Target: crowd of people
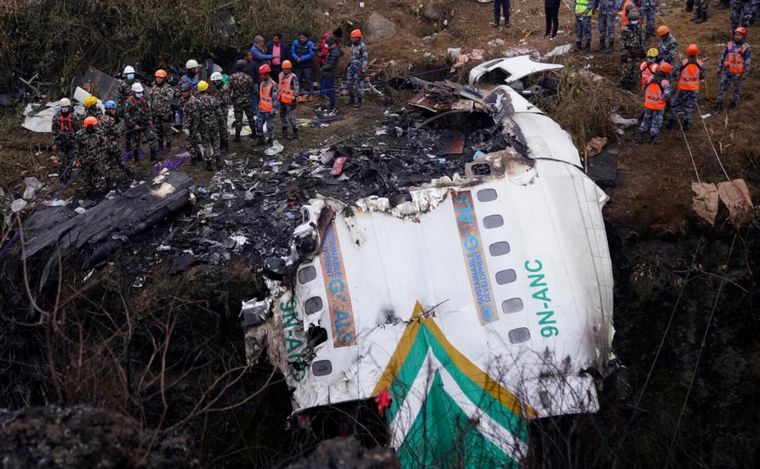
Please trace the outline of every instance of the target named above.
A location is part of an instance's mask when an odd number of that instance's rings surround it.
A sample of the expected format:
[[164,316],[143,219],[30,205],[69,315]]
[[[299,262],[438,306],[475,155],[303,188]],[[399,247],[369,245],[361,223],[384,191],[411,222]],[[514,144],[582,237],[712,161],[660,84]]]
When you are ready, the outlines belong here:
[[[325,33],[318,48],[304,31],[290,45],[282,41],[282,35],[277,33],[267,44],[262,36],[255,36],[252,47],[235,62],[235,72],[228,76],[218,71],[211,73],[208,80],[201,79],[201,65],[192,58],[185,63],[186,72],[174,87],[169,83],[167,70],[157,69],[149,87],[138,80],[135,68],[128,64],[122,71],[116,99],[104,101],[102,111],[97,97],[89,96],[84,100],[85,115],[76,114],[68,97],[59,100],[59,108],[53,119],[52,130],[61,181],[68,181],[75,163],[81,165],[81,173],[90,192],[99,192],[111,186],[109,168],[116,164],[128,179],[132,177],[128,162],[137,161],[143,144],[147,144],[151,160],[158,160],[161,153],[172,147],[172,125],[181,125],[187,134],[187,145],[192,162],[203,162],[208,170],[214,170],[221,166],[221,154],[229,145],[227,118],[229,109],[233,108],[235,141],[239,143],[246,118],[256,145],[271,145],[275,139],[276,117],[279,112],[282,136],[297,140],[299,127],[295,114],[299,102],[312,101],[317,93],[326,103],[324,115],[333,117],[337,110],[336,77],[342,52],[339,34]],[[350,32],[350,51],[345,82],[349,97],[348,104],[358,108],[363,104],[363,89],[368,62],[368,50],[362,39],[362,30],[356,29]],[[314,68],[320,70],[320,91],[314,90]]]

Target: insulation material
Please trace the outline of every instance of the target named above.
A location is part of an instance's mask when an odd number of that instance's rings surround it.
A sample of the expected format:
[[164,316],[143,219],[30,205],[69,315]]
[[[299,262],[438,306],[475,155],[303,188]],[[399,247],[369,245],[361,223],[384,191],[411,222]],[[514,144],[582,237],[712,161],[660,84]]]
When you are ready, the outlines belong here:
[[729,219],[733,225],[737,227],[747,223],[751,218],[751,213],[753,206],[750,197],[748,187],[743,179],[736,179],[729,182],[722,182],[718,184],[718,193],[721,201],[725,204],[729,211]]
[[712,183],[692,183],[691,187],[695,194],[692,198],[692,207],[696,214],[711,225],[714,225],[718,213],[719,201],[718,189],[716,185]]

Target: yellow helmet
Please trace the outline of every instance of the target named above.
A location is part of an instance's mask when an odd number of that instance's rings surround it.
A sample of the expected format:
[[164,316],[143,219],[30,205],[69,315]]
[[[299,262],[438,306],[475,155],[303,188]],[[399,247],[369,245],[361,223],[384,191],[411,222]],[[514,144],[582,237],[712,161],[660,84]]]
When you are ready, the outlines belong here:
[[97,104],[98,100],[98,98],[92,95],[88,96],[84,99],[84,104],[86,108],[88,108],[92,107]]
[[649,48],[646,54],[647,58],[657,58],[659,55],[659,50],[656,48]]
[[209,86],[207,82],[203,80],[201,80],[197,85],[197,91],[201,92],[205,92],[208,88]]

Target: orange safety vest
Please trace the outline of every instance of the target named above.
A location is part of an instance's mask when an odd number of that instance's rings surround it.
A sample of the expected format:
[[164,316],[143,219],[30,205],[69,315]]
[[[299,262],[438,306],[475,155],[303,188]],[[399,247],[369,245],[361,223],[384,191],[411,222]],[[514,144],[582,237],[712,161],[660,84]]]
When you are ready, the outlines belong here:
[[621,23],[623,27],[624,27],[630,24],[630,21],[628,17],[629,13],[629,8],[633,9],[630,11],[637,11],[636,7],[633,0],[626,0],[622,6],[621,15]]
[[665,109],[666,103],[664,92],[664,88],[668,86],[668,81],[666,80],[657,81],[656,79],[652,79],[646,85],[644,97],[644,107],[647,109],[659,111]]
[[58,115],[59,130],[62,132],[73,131],[73,117],[71,112],[67,115],[63,115],[62,113]]
[[291,84],[293,77],[293,73],[291,73],[284,79],[284,72],[280,73],[278,88],[279,86],[279,91],[278,98],[279,102],[286,104],[291,104],[295,99],[295,93],[291,86]]
[[259,95],[259,104],[258,109],[264,112],[271,112],[273,109],[273,102],[272,93],[273,81],[270,79],[260,84]]
[[651,65],[655,65],[645,61],[640,64],[641,80],[641,85],[643,89],[649,80],[654,76],[654,74],[651,69]]
[[728,51],[727,59],[723,63],[724,67],[728,69],[729,73],[736,75],[743,73],[745,69],[745,62],[744,55],[748,48],[747,44],[745,43],[738,47],[734,41],[729,41],[726,47]]
[[679,81],[677,87],[679,90],[692,91],[698,91],[700,88],[700,82],[702,69],[703,65],[701,61],[691,62],[687,59],[683,59],[681,63],[681,67]]

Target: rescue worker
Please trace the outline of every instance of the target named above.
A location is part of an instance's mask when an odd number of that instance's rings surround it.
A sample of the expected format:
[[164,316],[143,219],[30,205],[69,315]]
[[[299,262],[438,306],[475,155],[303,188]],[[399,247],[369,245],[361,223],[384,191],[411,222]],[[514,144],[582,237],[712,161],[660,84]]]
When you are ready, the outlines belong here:
[[624,0],[620,11],[621,19],[621,25],[623,29],[630,24],[630,15],[635,11],[640,19],[640,14],[636,2],[633,0]]
[[56,113],[53,118],[51,127],[55,146],[55,151],[59,164],[59,180],[63,182],[68,181],[75,158],[76,150],[76,133],[79,128],[79,122],[74,115],[71,102],[68,98],[62,98],[59,102],[59,109]]
[[229,146],[229,135],[227,121],[230,102],[230,92],[229,87],[224,83],[223,75],[219,72],[213,72],[210,78],[213,86],[208,93],[216,99],[219,110],[218,117],[219,142],[221,151],[226,151]]
[[256,126],[251,109],[251,105],[253,85],[253,81],[247,72],[248,62],[242,59],[236,62],[236,72],[230,77],[228,85],[230,92],[230,100],[233,106],[235,135],[235,142],[240,142],[240,136],[243,125],[243,116],[246,115],[251,131],[251,138],[255,138],[256,134]]
[[308,97],[309,100],[313,99],[313,86],[312,69],[315,55],[314,50],[314,44],[309,38],[307,32],[301,32],[298,39],[292,42],[290,53],[291,61],[294,65],[295,72],[301,86],[301,93],[304,98]]
[[614,49],[615,35],[617,9],[616,8],[616,0],[595,0],[594,7],[594,11],[599,13],[598,19],[599,29],[599,51],[611,51]]
[[625,89],[632,90],[636,88],[637,76],[636,66],[644,55],[643,44],[643,40],[639,26],[639,15],[638,11],[634,10],[627,15],[627,24],[623,29],[621,33],[621,56],[622,70],[620,82],[620,86]]
[[276,114],[279,103],[277,84],[270,78],[271,69],[268,64],[263,64],[259,70],[260,79],[259,90],[259,102],[256,119],[258,138],[257,145],[265,145],[263,128],[266,123],[268,137],[265,143],[271,145],[274,140],[274,117]]
[[[298,125],[295,114],[297,103],[297,97],[299,93],[299,82],[297,77],[292,72],[292,64],[288,59],[282,63],[282,72],[280,72],[278,79],[278,98],[280,105],[280,113],[282,134],[290,139],[298,139]],[[288,136],[288,124],[292,130],[292,136]]]
[[198,62],[193,59],[191,59],[186,62],[186,73],[180,78],[180,83],[185,82],[191,85],[191,93],[196,89],[200,79],[198,75],[198,70],[200,66]]
[[335,80],[337,72],[337,65],[342,53],[340,49],[337,45],[334,37],[329,37],[326,42],[329,50],[321,69],[322,83],[323,92],[328,99],[329,103],[327,115],[334,116],[336,112],[336,89]]
[[121,143],[121,138],[123,126],[118,116],[118,105],[114,100],[109,100],[104,103],[105,113],[101,119],[98,128],[105,153],[110,164],[118,166],[124,173],[126,180],[132,179],[132,174],[122,160]]
[[347,70],[347,86],[349,94],[349,99],[348,104],[357,108],[361,106],[363,101],[364,83],[364,75],[368,66],[368,49],[366,45],[362,40],[362,33],[360,29],[355,29],[350,32],[351,48]]
[[103,150],[103,143],[98,128],[99,120],[93,116],[89,116],[84,119],[83,126],[85,128],[79,130],[76,135],[77,145],[77,158],[81,166],[81,176],[83,177],[87,190],[88,194],[97,194],[107,189],[110,185],[108,170],[110,163],[106,160],[107,154]]
[[689,44],[686,50],[686,58],[680,62],[674,74],[677,78],[677,91],[671,107],[671,112],[667,128],[671,127],[679,112],[683,113],[682,129],[685,131],[689,130],[691,123],[693,113],[697,105],[700,87],[701,82],[705,79],[702,61],[698,59],[699,50],[697,44]]
[[751,47],[746,41],[747,31],[746,27],[740,26],[735,29],[734,36],[734,40],[728,42],[720,60],[718,71],[721,75],[721,79],[715,107],[714,113],[718,114],[722,111],[723,103],[723,99],[729,88],[733,84],[734,89],[728,107],[728,112],[734,109],[740,97],[741,87],[741,82],[748,76],[751,56]]
[[706,21],[707,17],[707,12],[708,8],[709,0],[695,0],[694,3],[694,17],[690,20],[696,24],[700,24]]
[[[575,17],[576,51],[586,51],[590,50],[591,40],[591,17],[593,13],[593,5],[590,0],[573,0],[573,9]],[[583,44],[585,39],[585,45]]]
[[201,144],[201,136],[199,128],[200,116],[200,108],[201,104],[197,94],[193,93],[192,86],[188,82],[183,82],[180,89],[181,91],[180,106],[182,107],[185,118],[183,122],[183,129],[187,134],[187,147],[191,158],[191,162],[196,163],[202,159]]
[[754,16],[757,12],[760,1],[758,0],[730,0],[731,13],[730,18],[732,31],[735,31],[737,27],[742,26],[748,28]]
[[656,12],[658,4],[658,0],[640,0],[640,6],[639,11],[641,19],[646,19],[646,38],[654,36],[655,30],[655,22]]
[[118,105],[119,109],[123,112],[126,101],[131,94],[132,85],[135,83],[135,70],[132,66],[128,65],[124,69],[122,73],[123,78],[119,80],[118,95]]
[[168,74],[164,69],[159,69],[154,73],[155,83],[148,93],[148,100],[151,111],[151,119],[154,126],[154,130],[158,144],[158,150],[170,149],[172,133],[171,125],[173,120],[172,104],[175,98],[175,91],[166,81]]
[[221,161],[219,131],[219,107],[215,98],[208,94],[209,84],[204,80],[200,80],[197,86],[199,104],[195,111],[194,122],[196,134],[199,138],[201,153],[206,169],[212,171],[219,166]]
[[637,143],[643,143],[647,134],[649,134],[651,144],[657,144],[667,104],[670,98],[671,90],[670,84],[668,79],[672,72],[672,67],[668,62],[664,62],[659,65],[656,73],[646,84],[644,92],[644,102],[643,100],[644,111],[639,129]]
[[93,96],[94,95],[89,95],[84,99],[84,103],[85,111],[86,116],[90,116],[95,117],[99,119],[103,114],[101,110],[97,105],[98,101],[97,97]]
[[659,50],[656,48],[651,48],[647,50],[646,60],[640,64],[641,80],[641,84],[642,90],[648,81],[655,73],[656,67],[658,63]]
[[124,118],[126,130],[126,144],[127,158],[132,158],[136,161],[138,161],[141,143],[144,141],[149,145],[150,153],[150,160],[157,161],[156,142],[155,133],[152,125],[150,105],[144,95],[144,89],[141,83],[137,82],[132,85],[132,94],[126,101],[124,112]]
[[659,59],[660,63],[665,62],[672,64],[677,62],[678,58],[678,51],[677,42],[670,32],[668,26],[663,25],[657,28],[656,32],[659,39],[659,43],[658,47],[659,53]]

